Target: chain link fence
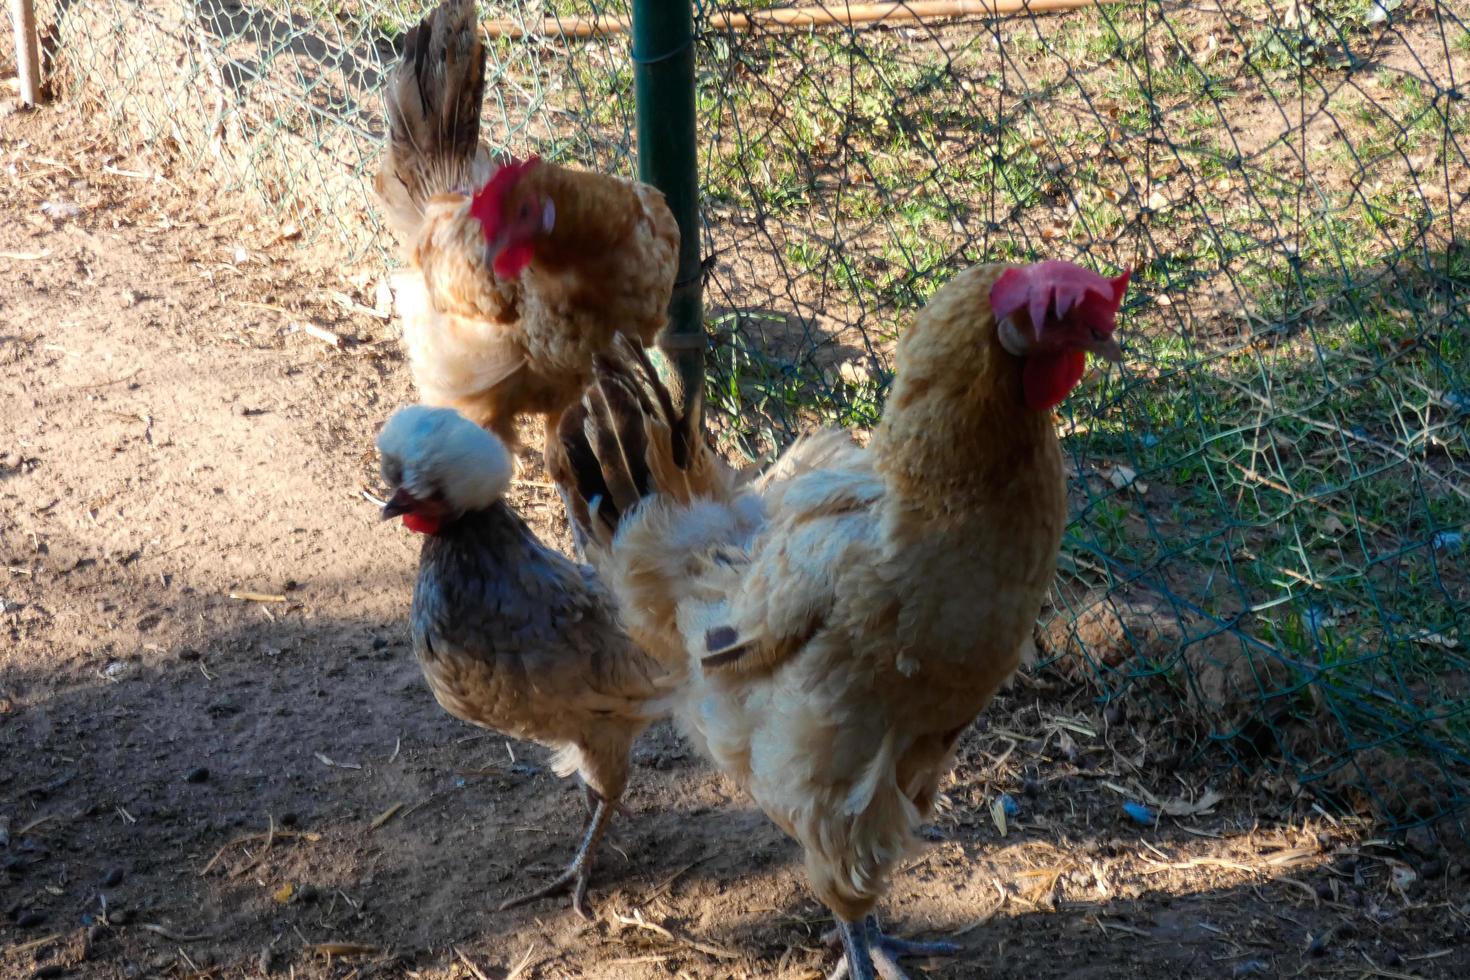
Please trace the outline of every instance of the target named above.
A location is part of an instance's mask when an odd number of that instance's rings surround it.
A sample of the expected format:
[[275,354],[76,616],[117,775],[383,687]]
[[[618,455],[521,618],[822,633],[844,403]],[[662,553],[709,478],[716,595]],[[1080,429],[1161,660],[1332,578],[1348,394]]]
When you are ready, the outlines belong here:
[[[934,17],[897,4],[879,22],[851,23],[844,5],[815,9],[828,25],[789,27],[757,9],[700,10],[697,94],[711,357],[707,392],[712,427],[729,452],[766,460],[800,429],[823,420],[868,427],[880,414],[896,334],[946,277],[975,261],[1049,256],[1136,272],[1122,331],[1130,353],[1123,369],[1089,375],[1060,420],[1074,503],[1054,606],[1038,630],[1049,663],[1178,745],[1181,758],[1227,758],[1340,807],[1370,813],[1396,827],[1433,819],[1460,830],[1470,768],[1470,548],[1470,244],[1470,25],[1463,10],[1439,0],[1253,0],[1214,4],[1128,0],[1062,13]],[[40,0],[49,78],[114,121],[125,137],[269,204],[306,233],[369,262],[388,256],[369,190],[383,131],[379,90],[400,36],[426,7],[394,0]],[[633,86],[624,4],[552,0],[486,9],[491,64],[484,135],[500,147],[632,176]]]

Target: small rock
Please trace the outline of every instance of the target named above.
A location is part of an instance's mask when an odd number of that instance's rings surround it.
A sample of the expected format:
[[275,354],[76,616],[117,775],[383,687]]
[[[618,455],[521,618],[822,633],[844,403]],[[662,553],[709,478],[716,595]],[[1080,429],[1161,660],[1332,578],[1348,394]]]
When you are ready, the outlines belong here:
[[133,920],[134,914],[131,909],[119,907],[110,907],[107,916],[109,923],[116,926],[127,925]]
[[196,661],[200,659],[201,655],[199,651],[191,648],[182,648],[176,653],[179,659],[185,661]]
[[114,867],[107,870],[101,880],[103,887],[111,888],[115,887],[121,883],[125,876],[125,872],[123,868],[119,867]]
[[1397,967],[1403,965],[1404,961],[1402,956],[1394,948],[1385,948],[1381,954],[1381,960],[1384,965],[1391,967]]
[[209,768],[201,766],[191,770],[186,775],[184,780],[188,783],[195,784],[202,783],[208,780],[210,776]]
[[1419,855],[1425,857],[1433,857],[1437,855],[1440,849],[1434,833],[1425,826],[1416,826],[1409,830],[1406,836],[1406,843],[1408,847]]
[[1427,879],[1436,879],[1443,875],[1445,870],[1445,862],[1438,858],[1430,858],[1422,863],[1419,868],[1420,877]]
[[25,460],[17,453],[12,452],[5,455],[2,462],[5,468],[15,470],[19,469]]
[[16,926],[20,928],[32,928],[43,924],[46,920],[46,914],[38,910],[26,910],[16,915],[15,920]]
[[31,980],[49,980],[67,975],[67,968],[63,965],[59,963],[52,963],[39,967],[30,974]]

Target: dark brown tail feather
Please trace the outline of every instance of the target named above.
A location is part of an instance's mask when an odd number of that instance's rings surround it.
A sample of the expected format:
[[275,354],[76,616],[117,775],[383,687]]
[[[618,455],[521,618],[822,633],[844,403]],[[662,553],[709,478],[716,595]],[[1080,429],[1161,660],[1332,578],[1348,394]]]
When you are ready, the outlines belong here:
[[[596,356],[593,381],[581,402],[564,412],[558,427],[557,445],[548,445],[547,468],[570,501],[572,517],[588,540],[608,542],[623,518],[642,498],[669,492],[685,503],[693,493],[716,489],[690,471],[723,467],[703,442],[692,417],[678,413],[648,354],[638,341],[619,334],[609,354]],[[669,479],[676,472],[683,479]]]
[[485,89],[485,52],[480,37],[474,0],[445,0],[405,35],[403,54],[384,90],[389,131],[388,144],[374,184],[400,234],[421,219],[425,203],[436,194],[467,188],[479,149],[481,107]]

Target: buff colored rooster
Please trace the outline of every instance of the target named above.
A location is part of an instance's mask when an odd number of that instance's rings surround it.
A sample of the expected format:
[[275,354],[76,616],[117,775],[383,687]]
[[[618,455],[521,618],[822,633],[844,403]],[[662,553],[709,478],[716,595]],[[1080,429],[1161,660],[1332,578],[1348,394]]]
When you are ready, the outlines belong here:
[[810,885],[835,915],[845,958],[832,977],[901,979],[898,955],[954,951],[950,945],[907,943],[882,934],[873,913],[951,764],[957,739],[1019,665],[1053,574],[1065,517],[1065,483],[1051,412],[1081,379],[1086,352],[1116,362],[1122,355],[1112,333],[1128,275],[1111,280],[1065,262],[987,266],[964,271],[937,294],[897,346],[897,374],[883,418],[865,449],[837,431],[799,441],[755,484],[738,486],[666,410],[658,379],[636,355],[601,361],[597,383],[581,407],[564,415],[554,471],[589,542],[588,555],[614,591],[628,632],[646,651],[684,650],[689,667],[671,706],[690,737],[803,847]]
[[410,266],[394,280],[412,374],[424,403],[454,407],[516,447],[516,417],[523,412],[545,415],[549,433],[561,411],[580,398],[589,381],[594,352],[604,350],[620,330],[650,344],[665,323],[676,272],[679,230],[662,194],[651,186],[607,175],[572,170],[537,158],[496,162],[478,139],[485,82],[485,51],[478,35],[474,0],[446,0],[407,34],[403,56],[386,89],[389,141],[374,185]]
[[579,773],[591,812],[585,834],[567,871],[543,888],[504,904],[502,908],[570,889],[573,908],[585,918],[588,880],[598,843],[627,784],[631,744],[655,717],[648,705],[668,689],[658,681],[667,672],[634,645],[619,625],[612,598],[591,570],[544,546],[502,497],[511,480],[512,456],[495,436],[450,409],[411,406],[394,413],[378,436],[382,475],[394,492],[381,513],[425,536],[411,614],[413,646],[438,704],[457,718],[558,750],[552,767],[561,775]]

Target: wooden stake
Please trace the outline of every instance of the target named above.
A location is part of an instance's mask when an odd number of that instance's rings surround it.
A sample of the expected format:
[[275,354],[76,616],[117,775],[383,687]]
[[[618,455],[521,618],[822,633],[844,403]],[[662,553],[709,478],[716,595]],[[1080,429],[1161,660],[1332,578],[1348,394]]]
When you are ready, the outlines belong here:
[[40,79],[38,46],[33,5],[33,0],[9,0],[14,28],[15,51],[21,102],[28,107],[36,107],[40,98]]
[[[1115,3],[1120,0],[910,0],[904,2],[852,3],[841,0],[832,0],[820,6],[776,8],[750,12],[711,12],[708,17],[709,28],[728,31],[781,27],[794,28],[878,23],[895,24],[934,19],[979,16],[997,17],[1023,13],[1063,12]],[[566,16],[544,19],[538,24],[529,25],[505,19],[486,21],[485,28],[489,36],[514,38],[530,36],[585,38],[626,34],[631,30],[631,19],[623,16],[596,17]]]

